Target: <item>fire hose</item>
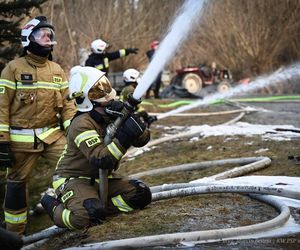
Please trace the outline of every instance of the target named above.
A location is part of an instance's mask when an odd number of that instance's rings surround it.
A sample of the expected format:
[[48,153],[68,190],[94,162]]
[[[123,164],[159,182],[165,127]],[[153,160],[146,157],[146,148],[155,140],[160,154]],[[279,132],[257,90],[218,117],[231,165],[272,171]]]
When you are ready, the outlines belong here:
[[[258,195],[251,194],[251,197],[262,201],[276,208],[281,213],[276,217],[268,221],[252,225],[233,228],[218,229],[202,231],[184,232],[173,233],[139,237],[108,241],[84,245],[79,247],[66,248],[65,250],[75,250],[84,249],[88,250],[105,249],[118,249],[131,248],[129,249],[148,247],[157,247],[187,242],[189,243],[193,243],[224,240],[230,238],[245,235],[249,235],[274,229],[273,228],[282,226],[290,219],[290,211],[288,207],[274,198],[267,195]],[[167,199],[172,197],[181,196],[180,190],[172,190],[164,192],[153,194],[153,199],[156,200]],[[214,190],[207,187],[192,190],[188,188],[182,192],[186,193],[184,196],[201,193],[214,193]],[[236,192],[238,189],[240,193],[248,193],[254,192],[245,188],[241,191],[238,185],[234,190],[228,190],[226,185],[224,188],[224,192]],[[278,193],[275,195],[284,196],[282,193]],[[269,193],[263,191],[260,193]]]

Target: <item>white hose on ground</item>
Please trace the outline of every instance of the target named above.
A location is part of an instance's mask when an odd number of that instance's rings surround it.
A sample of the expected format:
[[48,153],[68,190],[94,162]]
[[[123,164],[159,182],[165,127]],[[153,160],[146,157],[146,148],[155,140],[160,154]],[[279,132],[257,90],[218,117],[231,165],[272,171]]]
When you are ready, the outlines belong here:
[[194,195],[198,194],[215,193],[248,193],[265,194],[279,196],[294,199],[300,200],[300,192],[296,191],[289,190],[283,187],[278,188],[276,187],[263,186],[245,185],[239,185],[235,184],[231,185],[216,185],[212,185],[187,187],[186,188],[174,189],[168,191],[164,191],[153,193],[152,197],[152,201],[162,200],[177,197],[182,197]]
[[245,116],[246,112],[241,112],[238,116],[232,119],[227,122],[223,123],[223,125],[230,125],[235,123],[240,120]]
[[[267,157],[245,157],[243,158],[235,158],[218,160],[201,162],[197,162],[179,165],[162,168],[145,171],[130,175],[130,177],[135,178],[139,178],[145,176],[152,176],[182,171],[200,170],[212,167],[222,166],[230,164],[238,165],[248,164],[238,168],[234,168],[233,171],[227,171],[224,173],[220,173],[221,176],[231,177],[240,175],[263,168],[271,163],[271,159]],[[234,172],[238,173],[235,176]],[[227,173],[229,174],[224,174]]]
[[39,241],[39,240],[47,238],[64,232],[68,230],[64,228],[60,228],[56,226],[51,226],[53,227],[50,227],[37,233],[27,236],[23,237],[22,239],[24,243],[25,244],[29,244],[33,242]]
[[[225,239],[243,235],[244,236],[267,231],[283,225],[287,222],[290,216],[290,212],[288,207],[278,200],[268,196],[255,196],[255,198],[267,203],[276,208],[280,213],[279,215],[271,220],[265,222],[247,226],[241,227],[231,228],[189,232],[179,233],[165,234],[149,236],[130,238],[126,239],[109,241],[85,245],[80,247],[72,247],[64,250],[86,250],[115,249],[151,247],[160,246],[172,245],[187,241],[191,242],[208,241],[220,241]],[[208,193],[211,192],[207,189]]]

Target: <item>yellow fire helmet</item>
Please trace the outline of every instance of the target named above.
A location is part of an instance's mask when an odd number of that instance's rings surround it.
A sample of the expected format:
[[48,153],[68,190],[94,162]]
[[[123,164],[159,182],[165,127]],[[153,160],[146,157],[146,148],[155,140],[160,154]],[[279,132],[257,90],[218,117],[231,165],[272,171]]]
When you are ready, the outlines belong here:
[[116,91],[112,88],[111,84],[105,75],[105,73],[93,67],[84,66],[75,66],[70,70],[69,92],[70,92],[69,99],[75,99],[75,103],[79,111],[83,112],[87,112],[93,110],[93,105],[91,101],[101,103],[109,102],[111,100],[115,99],[116,95]]

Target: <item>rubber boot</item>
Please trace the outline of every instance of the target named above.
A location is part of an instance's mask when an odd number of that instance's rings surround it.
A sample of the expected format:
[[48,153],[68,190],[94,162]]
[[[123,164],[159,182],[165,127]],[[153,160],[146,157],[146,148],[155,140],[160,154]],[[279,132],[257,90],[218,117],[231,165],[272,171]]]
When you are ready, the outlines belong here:
[[43,207],[46,211],[50,217],[53,222],[53,214],[55,209],[60,203],[60,201],[54,197],[47,194],[46,194],[42,197],[41,202],[41,203]]
[[19,250],[23,246],[23,242],[20,236],[13,232],[10,232],[0,227],[0,247],[1,249],[10,250]]

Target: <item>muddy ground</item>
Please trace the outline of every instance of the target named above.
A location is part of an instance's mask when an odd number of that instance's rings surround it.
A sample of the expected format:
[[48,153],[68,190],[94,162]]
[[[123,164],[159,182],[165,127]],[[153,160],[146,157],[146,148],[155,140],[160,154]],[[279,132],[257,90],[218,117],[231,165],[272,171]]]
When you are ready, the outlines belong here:
[[[146,209],[128,214],[123,214],[110,218],[102,225],[96,226],[84,231],[69,232],[54,238],[36,249],[50,250],[82,245],[82,244],[134,237],[169,233],[226,228],[249,225],[269,220],[277,216],[278,212],[273,208],[263,203],[250,199],[247,195],[229,194],[208,194],[190,197],[178,198],[151,203]],[[271,158],[272,164],[263,169],[248,175],[300,176],[300,166],[287,158],[292,155],[300,155],[300,134],[289,141],[266,140],[259,136],[215,136],[200,138],[192,142],[185,138],[160,144],[153,149],[138,156],[132,160],[123,160],[119,171],[125,175],[136,173],[147,170],[193,162],[245,157],[264,156]],[[238,105],[248,105],[258,108],[264,108],[273,112],[263,112],[259,111],[246,114],[241,121],[255,124],[284,125],[293,125],[300,129],[300,102],[295,101],[291,102],[281,101],[279,102],[260,102],[242,103]],[[189,249],[296,249],[300,242],[300,234],[279,239],[231,241],[203,244]],[[203,117],[171,117],[157,121],[151,128],[153,139],[158,138],[165,132],[162,126],[171,126],[175,125],[186,126],[207,124],[212,125],[222,124],[236,117],[239,114],[228,114],[224,115],[214,115]],[[231,168],[235,166],[216,167],[203,170],[180,172],[172,174],[141,178],[151,186],[167,183],[187,182],[204,177],[210,176]],[[35,172],[30,185],[35,191],[31,191],[31,204],[32,206],[39,200],[39,192],[46,187],[50,180],[51,170],[44,171],[46,162],[42,162]],[[31,234],[52,225],[52,223],[45,214],[36,214],[30,217],[27,234]],[[223,104],[198,108],[190,111],[206,113],[240,109],[234,105]],[[157,105],[171,102],[176,100],[151,100],[152,105],[146,105],[145,108],[150,112],[165,112],[172,108],[162,108]],[[299,217],[300,211],[293,208],[292,213]],[[168,246],[167,249],[184,248],[183,246]],[[269,149],[261,153],[257,152],[261,149]]]

